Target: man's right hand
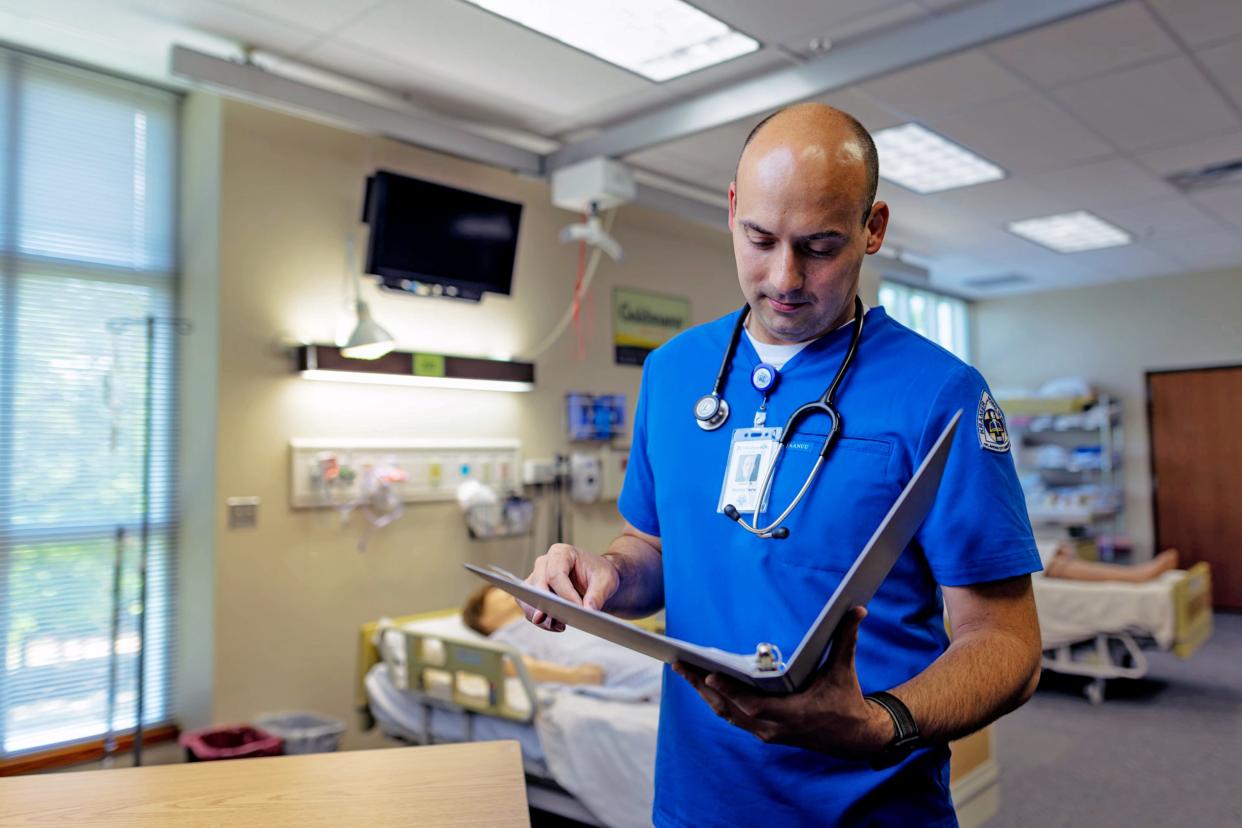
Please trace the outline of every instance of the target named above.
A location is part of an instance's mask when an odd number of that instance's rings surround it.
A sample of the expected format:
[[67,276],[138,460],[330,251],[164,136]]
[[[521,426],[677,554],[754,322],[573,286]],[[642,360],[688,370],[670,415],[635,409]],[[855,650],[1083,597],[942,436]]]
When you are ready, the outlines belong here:
[[[526,579],[526,583],[537,589],[549,590],[564,599],[591,609],[602,610],[607,602],[617,591],[620,585],[619,570],[608,557],[590,553],[569,544],[554,544],[547,552],[536,560],[533,571]],[[566,625],[537,609],[519,601],[528,621],[547,630],[561,632]]]

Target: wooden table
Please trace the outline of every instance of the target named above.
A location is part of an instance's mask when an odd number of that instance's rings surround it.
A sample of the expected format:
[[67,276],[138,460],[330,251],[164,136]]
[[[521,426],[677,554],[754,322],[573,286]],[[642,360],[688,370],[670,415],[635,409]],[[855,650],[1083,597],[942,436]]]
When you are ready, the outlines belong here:
[[0,779],[0,826],[188,826],[413,826],[530,826],[520,752],[517,742],[506,741],[358,751],[76,772]]

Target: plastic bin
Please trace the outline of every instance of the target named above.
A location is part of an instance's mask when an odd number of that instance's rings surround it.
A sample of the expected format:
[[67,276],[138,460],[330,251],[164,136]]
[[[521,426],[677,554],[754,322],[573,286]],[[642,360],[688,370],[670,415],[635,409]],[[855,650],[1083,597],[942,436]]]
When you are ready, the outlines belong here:
[[261,715],[256,718],[256,726],[283,738],[286,754],[300,754],[336,751],[346,727],[344,722],[317,713],[303,712],[286,712]]
[[283,739],[278,735],[247,725],[233,725],[204,729],[182,734],[178,742],[186,751],[188,761],[207,761],[279,755],[283,752]]

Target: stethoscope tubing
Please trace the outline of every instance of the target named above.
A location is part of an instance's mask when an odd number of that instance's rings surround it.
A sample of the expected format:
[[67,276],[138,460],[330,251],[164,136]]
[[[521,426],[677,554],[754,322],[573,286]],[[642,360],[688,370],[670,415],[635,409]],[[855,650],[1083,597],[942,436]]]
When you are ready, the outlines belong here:
[[[762,538],[785,538],[789,532],[781,526],[804,497],[817,477],[840,429],[840,417],[833,407],[832,400],[853,361],[861,338],[863,325],[863,305],[861,299],[855,296],[855,315],[849,347],[831,383],[819,399],[798,408],[789,417],[782,432],[777,450],[767,471],[749,523],[743,519],[740,512],[729,503],[724,513],[748,532]],[[774,480],[776,469],[798,423],[813,413],[825,413],[832,421],[832,427],[824,442],[815,464],[795,497],[786,509],[766,527],[758,527],[758,517]],[[723,385],[742,329],[749,311],[749,306],[743,312],[735,328],[712,394],[717,396]]]

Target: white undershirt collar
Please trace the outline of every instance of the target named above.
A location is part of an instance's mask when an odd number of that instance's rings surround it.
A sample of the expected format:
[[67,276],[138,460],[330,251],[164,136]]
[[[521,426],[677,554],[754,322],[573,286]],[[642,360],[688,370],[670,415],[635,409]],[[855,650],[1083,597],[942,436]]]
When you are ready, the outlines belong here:
[[[808,346],[824,335],[803,342],[790,344],[771,344],[758,341],[751,334],[747,325],[745,332],[747,338],[758,355],[761,361],[773,365],[777,370],[781,370],[788,361]],[[852,317],[835,330],[846,327],[853,323]],[[864,317],[870,309],[864,301],[863,306]]]

